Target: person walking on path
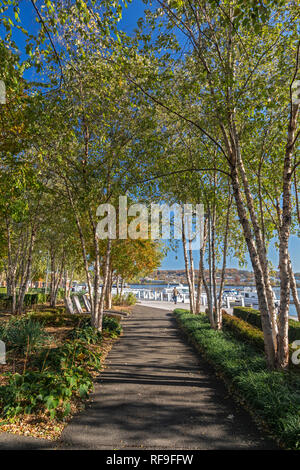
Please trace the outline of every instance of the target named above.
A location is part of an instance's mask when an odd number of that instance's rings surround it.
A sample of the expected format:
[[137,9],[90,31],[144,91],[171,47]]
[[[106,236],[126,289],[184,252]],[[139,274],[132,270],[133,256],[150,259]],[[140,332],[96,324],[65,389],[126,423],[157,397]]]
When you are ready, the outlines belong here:
[[175,304],[177,304],[178,291],[176,287],[174,287],[173,292],[173,299]]

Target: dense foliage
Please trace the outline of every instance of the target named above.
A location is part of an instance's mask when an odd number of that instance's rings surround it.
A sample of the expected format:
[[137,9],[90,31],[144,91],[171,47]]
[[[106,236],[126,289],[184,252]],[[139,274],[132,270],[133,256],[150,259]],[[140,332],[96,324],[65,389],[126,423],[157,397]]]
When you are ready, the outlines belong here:
[[137,300],[136,296],[131,292],[127,293],[129,294],[117,294],[113,296],[112,300],[114,305],[119,306],[123,305],[124,306],[131,306],[136,304]]
[[[234,307],[233,311],[235,316],[238,317],[261,330],[262,329],[261,322],[261,316],[259,311],[248,307]],[[289,319],[289,331],[288,329],[289,344],[296,340],[300,340],[300,322],[295,320]]]
[[[8,342],[9,349],[22,354],[25,348],[28,357],[27,368],[23,373],[7,373],[7,384],[0,386],[0,417],[12,419],[18,415],[38,413],[46,411],[52,417],[61,420],[71,411],[71,403],[74,398],[86,399],[93,387],[93,371],[101,370],[101,354],[97,346],[101,345],[103,335],[90,326],[88,321],[82,324],[80,328],[76,327],[70,333],[68,338],[62,346],[51,348],[41,347],[45,345],[45,334],[41,325],[31,318],[22,317],[9,322],[8,326],[1,330]],[[121,327],[115,319],[105,319],[105,331],[112,337],[118,336],[121,332]],[[33,355],[33,351],[39,349],[38,353]],[[14,323],[15,329],[11,328]]]
[[211,330],[207,315],[192,315],[187,311],[176,309],[175,316],[179,325],[185,332],[193,344],[204,357],[208,359],[224,380],[227,386],[247,408],[251,410],[255,417],[266,424],[270,432],[287,448],[300,449],[300,398],[299,394],[300,384],[300,375],[291,372],[267,371],[265,360],[262,353],[248,343],[234,337],[230,332]]
[[4,325],[0,325],[0,334],[1,338],[6,344],[8,351],[11,349],[20,354],[30,354],[39,349],[47,342],[47,335],[42,325],[37,321],[29,317],[23,317],[19,318],[13,317]]

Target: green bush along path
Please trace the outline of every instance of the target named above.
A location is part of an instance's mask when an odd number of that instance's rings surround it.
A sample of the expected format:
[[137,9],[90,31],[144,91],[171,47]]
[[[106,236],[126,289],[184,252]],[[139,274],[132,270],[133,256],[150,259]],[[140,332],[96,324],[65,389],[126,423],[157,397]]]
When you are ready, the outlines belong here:
[[187,311],[178,309],[174,312],[179,325],[199,352],[207,359],[222,378],[238,400],[243,402],[253,414],[257,420],[270,430],[277,441],[286,448],[300,449],[300,378],[298,366],[290,367],[290,372],[268,370],[263,352],[263,347],[260,330],[246,322],[234,316],[224,315],[224,330],[220,331],[212,330],[206,315],[193,315]]

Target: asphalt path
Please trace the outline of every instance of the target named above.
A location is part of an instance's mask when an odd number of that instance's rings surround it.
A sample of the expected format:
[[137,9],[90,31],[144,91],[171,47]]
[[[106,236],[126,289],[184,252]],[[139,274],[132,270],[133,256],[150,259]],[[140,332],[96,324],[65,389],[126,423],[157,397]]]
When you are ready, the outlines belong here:
[[107,367],[100,377],[96,385],[91,404],[66,427],[62,435],[61,445],[65,448],[80,449],[243,449],[274,449],[275,445],[260,433],[250,416],[235,403],[209,365],[189,346],[179,330],[171,311],[137,305],[130,317],[123,322],[124,334],[114,346],[107,359]]

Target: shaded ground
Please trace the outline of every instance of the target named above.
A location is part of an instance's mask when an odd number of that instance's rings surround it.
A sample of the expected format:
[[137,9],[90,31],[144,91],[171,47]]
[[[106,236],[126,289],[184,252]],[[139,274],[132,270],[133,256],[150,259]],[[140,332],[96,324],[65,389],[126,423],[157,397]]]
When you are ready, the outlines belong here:
[[55,448],[55,443],[41,439],[32,438],[32,437],[21,436],[3,432],[4,433],[0,433],[0,451],[5,450],[34,450],[51,449]]
[[82,449],[246,449],[272,449],[276,446],[261,435],[247,414],[236,406],[223,385],[215,376],[210,368],[186,343],[177,328],[172,314],[167,311],[139,305],[135,307],[132,317],[124,322],[124,336],[114,346],[107,359],[107,367],[96,386],[92,404],[69,424],[63,432],[61,446],[65,448]]

